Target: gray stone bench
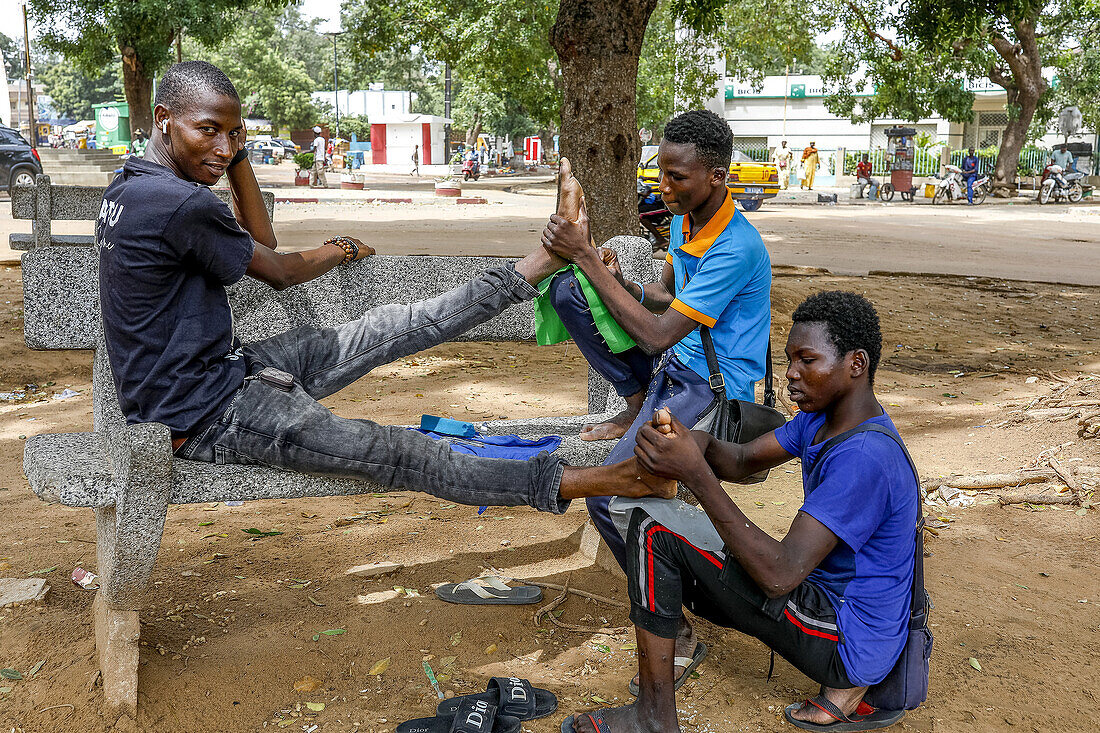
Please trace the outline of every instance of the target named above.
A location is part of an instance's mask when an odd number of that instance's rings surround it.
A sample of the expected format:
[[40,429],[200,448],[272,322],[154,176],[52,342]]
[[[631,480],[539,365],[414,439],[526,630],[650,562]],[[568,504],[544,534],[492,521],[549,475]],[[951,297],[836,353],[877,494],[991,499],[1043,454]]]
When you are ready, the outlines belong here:
[[[169,504],[346,495],[387,490],[369,482],[301,474],[259,466],[217,465],[172,457],[168,428],[158,424],[127,425],[121,414],[103,342],[98,296],[98,253],[88,237],[75,241],[50,235],[50,220],[93,220],[99,213],[102,188],[52,186],[47,176],[39,176],[35,187],[16,187],[12,193],[13,217],[34,220],[34,231],[22,260],[26,343],[33,349],[93,349],[93,421],[91,432],[33,436],[25,444],[24,471],[34,492],[43,499],[71,506],[95,508],[97,525],[97,551],[101,588],[96,599],[96,640],[108,709],[136,720],[138,609],[155,561]],[[229,291],[236,332],[246,344],[300,325],[327,326],[350,320],[380,304],[414,301],[440,293],[503,261],[497,257],[377,256],[334,270],[311,282],[280,292],[248,277]],[[576,437],[583,423],[604,420],[621,409],[623,402],[603,379],[590,370],[588,385],[589,415],[483,422],[483,432],[531,437],[557,433],[565,438],[558,453],[574,465],[599,465],[610,450],[612,441],[586,442]],[[522,303],[463,335],[462,341],[528,341],[534,339],[533,304]],[[617,250],[626,277],[651,281],[655,272],[649,243],[637,237],[619,237],[608,243]],[[267,193],[269,212],[274,199]]]

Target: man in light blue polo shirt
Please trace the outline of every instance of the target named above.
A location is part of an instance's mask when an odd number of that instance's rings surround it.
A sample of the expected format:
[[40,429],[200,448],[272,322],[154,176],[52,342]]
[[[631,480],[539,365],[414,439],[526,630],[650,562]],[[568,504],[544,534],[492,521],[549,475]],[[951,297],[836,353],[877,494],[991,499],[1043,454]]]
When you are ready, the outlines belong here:
[[[669,253],[658,283],[625,281],[615,259],[591,248],[586,213],[576,223],[554,215],[542,238],[551,251],[576,264],[595,288],[611,316],[638,345],[622,353],[612,353],[598,332],[575,274],[569,268],[556,275],[547,292],[558,315],[590,364],[608,380],[627,403],[627,409],[607,423],[586,426],[580,437],[591,440],[621,438],[605,462],[616,463],[632,456],[637,432],[658,407],[666,407],[684,424],[695,426],[715,402],[698,327],[709,326],[729,398],[753,400],[755,382],[763,377],[770,327],[770,259],[758,232],[736,208],[725,184],[734,141],[728,125],[714,113],[699,110],[681,114],[667,124],[657,158],[661,173],[659,188],[664,203],[672,213]],[[622,567],[626,566],[625,543],[610,517],[607,500],[587,502],[594,523]],[[697,662],[703,652],[687,624],[677,642],[678,678],[686,678],[691,659]]]

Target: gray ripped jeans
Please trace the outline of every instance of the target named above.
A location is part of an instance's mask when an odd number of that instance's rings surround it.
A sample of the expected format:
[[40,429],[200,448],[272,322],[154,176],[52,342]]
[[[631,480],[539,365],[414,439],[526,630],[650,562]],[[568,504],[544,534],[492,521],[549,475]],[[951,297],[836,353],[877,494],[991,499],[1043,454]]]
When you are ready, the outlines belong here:
[[[545,452],[528,461],[482,458],[451,451],[447,445],[403,428],[336,416],[317,401],[356,381],[376,367],[452,339],[517,303],[532,298],[538,293],[509,266],[487,270],[469,282],[442,295],[409,305],[395,304],[374,308],[357,320],[334,327],[300,327],[244,347],[249,376],[219,419],[186,441],[175,453],[181,458],[218,463],[258,464],[316,474],[364,479],[392,488],[422,491],[458,504],[503,506],[528,505],[540,510],[562,514],[570,502],[561,500],[558,489],[565,463]],[[265,367],[274,367],[295,376],[293,387],[287,392],[253,377]]]

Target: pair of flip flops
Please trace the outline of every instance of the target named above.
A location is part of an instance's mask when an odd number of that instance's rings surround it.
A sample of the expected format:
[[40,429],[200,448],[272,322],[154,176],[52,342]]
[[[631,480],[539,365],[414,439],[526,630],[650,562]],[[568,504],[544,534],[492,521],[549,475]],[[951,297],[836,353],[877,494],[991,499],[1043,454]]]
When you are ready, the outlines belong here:
[[[697,642],[693,655],[689,657],[678,656],[674,658],[674,666],[680,666],[684,667],[684,671],[676,678],[674,685],[674,691],[679,690],[690,677],[691,674],[707,655],[708,649],[706,645],[701,642]],[[639,694],[640,690],[638,684],[632,679],[627,686],[629,690],[636,698]]]
[[[812,731],[853,733],[860,731],[874,730],[888,727],[900,721],[906,715],[904,710],[892,711],[877,709],[861,701],[852,715],[846,715],[822,694],[801,703],[794,703],[785,708],[784,715],[787,721],[797,728]],[[792,714],[801,708],[803,704],[809,704],[823,711],[836,720],[832,723],[824,724],[814,723],[793,718]]]
[[[533,687],[527,679],[495,677],[489,681],[485,692],[444,700],[439,703],[436,717],[416,719],[398,726],[395,733],[517,733],[521,722],[541,718],[552,714],[558,709],[558,701],[555,695],[547,690]],[[478,723],[483,727],[473,727]]]
[[438,598],[449,603],[468,605],[524,605],[538,603],[542,598],[542,590],[535,586],[522,586],[510,587],[497,577],[474,578],[458,584],[445,584],[438,587],[435,592]]

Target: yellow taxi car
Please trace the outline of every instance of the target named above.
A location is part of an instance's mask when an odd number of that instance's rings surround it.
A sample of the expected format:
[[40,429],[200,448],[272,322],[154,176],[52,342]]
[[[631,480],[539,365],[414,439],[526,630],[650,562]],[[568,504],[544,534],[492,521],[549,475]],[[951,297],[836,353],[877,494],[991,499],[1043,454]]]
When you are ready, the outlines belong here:
[[[739,201],[743,210],[752,212],[759,209],[765,199],[775,197],[779,191],[778,169],[774,163],[763,163],[755,161],[741,151],[734,150],[729,170],[727,185],[733,198]],[[659,179],[659,169],[656,161],[659,145],[643,146],[641,160],[637,172],[639,183],[655,187]]]

